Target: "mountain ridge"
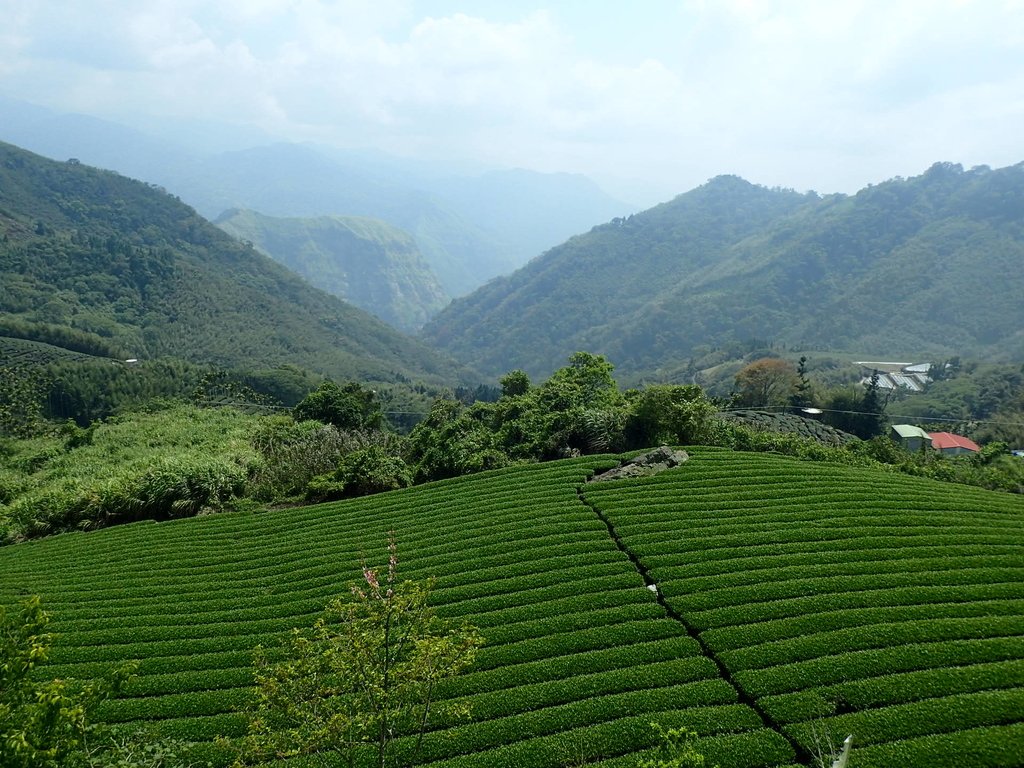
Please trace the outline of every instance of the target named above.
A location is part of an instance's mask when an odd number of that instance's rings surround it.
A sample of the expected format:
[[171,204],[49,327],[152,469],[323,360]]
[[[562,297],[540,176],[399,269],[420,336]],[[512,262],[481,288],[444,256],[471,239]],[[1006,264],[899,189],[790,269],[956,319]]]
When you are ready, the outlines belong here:
[[0,97],[0,138],[61,161],[70,157],[162,185],[212,220],[231,208],[246,208],[277,217],[308,217],[326,215],[365,216],[380,219],[411,234],[449,296],[464,295],[495,276],[509,272],[567,237],[630,207],[610,197],[591,181],[562,174],[546,174],[523,170],[457,173],[437,164],[360,151],[261,140],[232,151],[193,146],[202,138],[179,134],[183,143],[175,145],[166,129],[159,136],[92,116],[58,113],[29,103]]
[[736,177],[720,177],[655,208],[604,224],[549,251],[509,277],[502,278],[455,302],[424,328],[424,338],[490,375],[519,366],[532,375],[545,375],[576,348],[607,355],[626,375],[658,378],[683,369],[696,348],[752,338],[827,349],[855,347],[890,354],[942,355],[980,352],[995,357],[1024,359],[1024,308],[1018,298],[1024,292],[1019,266],[1024,255],[1024,164],[996,170],[938,163],[920,176],[883,182],[850,196],[806,194],[754,186]]

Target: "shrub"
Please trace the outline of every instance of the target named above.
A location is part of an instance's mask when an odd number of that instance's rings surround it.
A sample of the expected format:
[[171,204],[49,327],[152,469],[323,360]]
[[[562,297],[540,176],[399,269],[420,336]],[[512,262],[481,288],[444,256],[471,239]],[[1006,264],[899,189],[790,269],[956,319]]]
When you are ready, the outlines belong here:
[[346,430],[378,429],[383,424],[383,414],[374,392],[366,389],[356,382],[350,382],[340,385],[328,379],[295,406],[293,414],[296,421],[315,420]]
[[400,457],[391,455],[378,445],[371,445],[366,448],[354,451],[345,456],[333,473],[317,477],[310,481],[307,490],[307,499],[318,501],[361,496],[407,487],[412,484],[412,474],[405,462]]

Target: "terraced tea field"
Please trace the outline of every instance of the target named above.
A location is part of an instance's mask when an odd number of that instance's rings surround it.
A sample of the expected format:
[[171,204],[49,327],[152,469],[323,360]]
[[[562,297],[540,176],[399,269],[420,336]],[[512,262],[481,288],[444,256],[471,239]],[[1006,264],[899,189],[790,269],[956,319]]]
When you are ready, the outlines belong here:
[[703,450],[680,470],[638,482],[588,486],[585,494],[661,592],[672,611],[695,632],[732,681],[802,750],[811,750],[817,734],[856,735],[856,768],[892,766],[1024,766],[1024,504],[1021,499],[958,486],[770,456]]
[[55,362],[68,360],[73,361],[91,360],[97,358],[41,342],[0,336],[0,361],[4,366],[13,367],[22,367],[42,366]]
[[[475,623],[487,640],[473,668],[445,688],[443,696],[465,698],[473,710],[469,721],[436,723],[417,762],[434,768],[628,766],[654,742],[649,723],[685,724],[703,734],[701,749],[723,768],[765,768],[805,763],[812,726],[857,734],[857,766],[1024,766],[1024,503],[1019,497],[771,456],[696,448],[689,463],[655,478],[583,486],[590,471],[613,463],[600,456],[503,470],[364,499],[290,510],[139,524],[0,549],[0,601],[12,602],[26,592],[41,594],[57,635],[48,674],[91,678],[128,659],[140,659],[139,675],[120,698],[103,706],[102,719],[196,741],[198,753],[217,758],[213,737],[240,735],[251,690],[251,649],[296,625],[309,625],[322,606],[358,578],[360,560],[382,561],[387,530],[395,530],[405,578],[437,577],[434,601],[442,615]],[[662,595],[651,592],[639,570],[657,583]]]

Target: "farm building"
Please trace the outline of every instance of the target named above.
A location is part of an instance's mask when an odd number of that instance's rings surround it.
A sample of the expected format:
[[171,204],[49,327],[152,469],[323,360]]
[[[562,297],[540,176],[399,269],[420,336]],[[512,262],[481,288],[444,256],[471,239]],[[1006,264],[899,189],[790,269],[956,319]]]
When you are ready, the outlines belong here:
[[855,364],[862,366],[863,374],[860,383],[865,386],[869,384],[874,373],[878,373],[878,385],[880,389],[887,390],[905,389],[915,392],[922,392],[931,381],[929,374],[931,365],[927,363],[879,362],[859,361]]
[[892,426],[890,436],[907,450],[913,452],[923,450],[931,446],[932,440],[931,436],[924,430],[916,426],[905,424],[897,424]]
[[980,451],[980,447],[970,439],[960,435],[946,432],[935,432],[929,434],[932,440],[932,447],[941,452],[948,455],[958,455],[970,453],[976,453]]

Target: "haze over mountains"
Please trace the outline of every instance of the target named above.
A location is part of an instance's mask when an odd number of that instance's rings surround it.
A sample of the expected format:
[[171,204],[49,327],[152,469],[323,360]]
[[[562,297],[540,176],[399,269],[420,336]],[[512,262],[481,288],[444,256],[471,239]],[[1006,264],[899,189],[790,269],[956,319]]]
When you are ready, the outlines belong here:
[[[579,349],[607,355],[625,379],[685,380],[691,358],[702,349],[753,339],[867,357],[1024,359],[1024,164],[996,170],[937,163],[920,176],[888,180],[851,195],[822,195],[759,187],[735,176],[722,176],[641,214],[606,216],[616,205],[583,177],[515,171],[446,177],[433,166],[377,156],[283,144],[212,154],[199,153],[93,118],[57,114],[10,101],[0,102],[5,134],[16,134],[58,156],[98,157],[152,173],[149,186],[173,177],[203,214],[223,215],[221,225],[319,285],[409,332],[424,324],[421,339],[490,378],[518,367],[537,377],[548,374]],[[19,165],[49,180],[8,208],[19,248],[80,258],[69,270],[116,270],[109,280],[122,281],[121,267],[97,257],[98,244],[74,241],[99,217],[102,234],[136,247],[178,247],[178,229],[146,241],[152,213],[161,226],[191,216],[180,204],[173,215],[162,210],[172,198],[150,199],[129,216],[82,191],[83,167],[65,162],[48,165],[37,158]],[[45,323],[47,315],[80,330],[122,339],[146,353],[193,355],[209,361],[231,358],[223,348],[186,351],[152,330],[123,332],[141,322],[125,313],[120,288],[107,296],[78,282],[37,275],[40,284],[25,288],[25,266],[13,266],[2,309]],[[374,348],[385,349],[392,374],[401,368],[443,377],[446,364],[411,342],[355,319],[345,343],[370,359],[374,378],[387,375]],[[294,339],[304,325],[293,318],[280,323],[293,331],[267,333],[302,351],[305,366],[320,353]],[[285,313],[282,296],[290,292],[301,307],[326,301],[316,292],[301,295],[291,282],[270,301]],[[185,229],[202,232],[201,247],[242,252],[244,247],[213,239],[196,217]],[[447,300],[490,280],[431,319]],[[339,303],[329,311],[365,319]],[[281,349],[262,358],[286,360]],[[255,203],[246,213],[231,205]],[[359,368],[350,361],[331,370]],[[35,208],[57,216],[50,223]],[[556,237],[564,241],[540,253]]]
[[165,140],[119,124],[83,115],[59,113],[17,100],[0,98],[0,139],[60,161],[72,158],[163,186],[212,220],[230,209],[243,208],[278,217],[357,216],[378,218],[410,234],[449,296],[462,296],[497,275],[508,273],[542,251],[599,222],[632,211],[631,206],[611,198],[586,178],[569,174],[545,174],[521,170],[466,174],[369,152],[336,152],[305,145],[276,143],[217,153],[195,147],[200,138],[183,131],[180,142]]

